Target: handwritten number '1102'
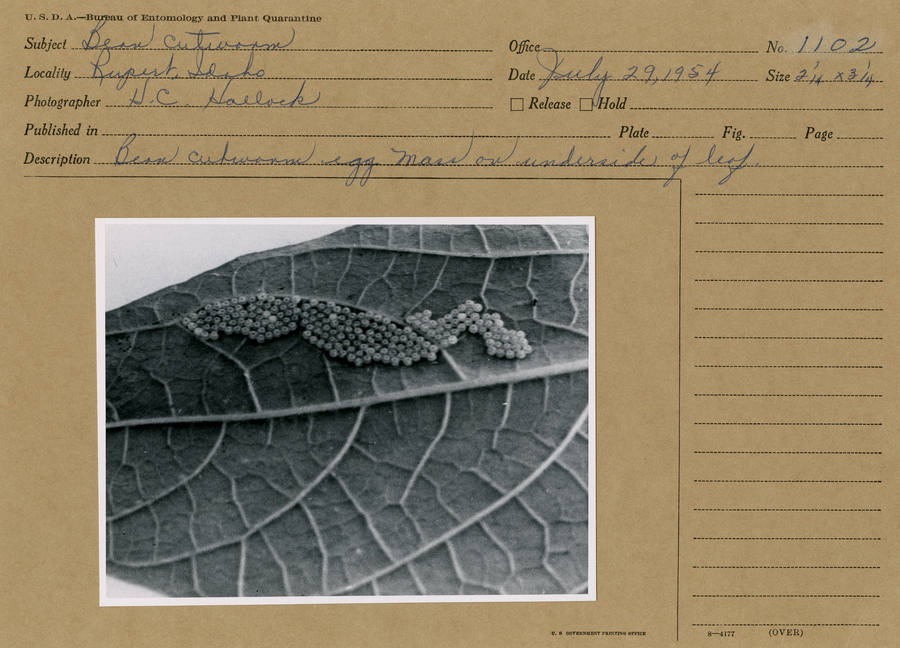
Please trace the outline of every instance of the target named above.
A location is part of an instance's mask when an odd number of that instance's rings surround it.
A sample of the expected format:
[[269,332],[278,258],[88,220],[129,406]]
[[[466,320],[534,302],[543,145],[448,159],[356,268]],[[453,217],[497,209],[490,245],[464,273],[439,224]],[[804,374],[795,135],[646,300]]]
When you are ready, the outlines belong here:
[[[840,38],[835,39],[831,44],[827,51],[834,52],[839,52],[846,51],[846,53],[852,53],[868,51],[875,47],[876,42],[866,37],[858,39],[856,46],[852,46],[847,50],[843,50],[847,45],[847,40]],[[819,52],[824,40],[824,36],[821,36],[815,46],[815,48],[808,51],[810,53]],[[809,36],[806,36],[798,52],[803,53],[809,41]]]

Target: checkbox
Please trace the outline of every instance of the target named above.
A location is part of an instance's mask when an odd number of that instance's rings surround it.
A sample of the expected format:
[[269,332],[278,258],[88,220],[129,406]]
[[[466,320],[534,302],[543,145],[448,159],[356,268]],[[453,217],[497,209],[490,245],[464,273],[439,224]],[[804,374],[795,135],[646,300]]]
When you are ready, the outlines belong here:
[[510,111],[524,111],[524,98],[510,98]]
[[593,98],[580,98],[580,111],[592,111],[593,107]]

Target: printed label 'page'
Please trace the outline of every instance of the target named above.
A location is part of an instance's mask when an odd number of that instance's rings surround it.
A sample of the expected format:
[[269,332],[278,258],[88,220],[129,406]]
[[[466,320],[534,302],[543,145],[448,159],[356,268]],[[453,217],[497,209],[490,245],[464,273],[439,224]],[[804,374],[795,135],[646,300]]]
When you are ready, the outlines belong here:
[[9,645],[45,644],[64,634],[90,645],[391,645],[756,645],[887,646],[900,635],[898,564],[897,211],[896,166],[897,3],[554,4],[457,3],[300,5],[272,1],[243,6],[124,2],[100,7],[62,1],[43,6],[17,2],[3,11],[3,309],[6,317],[4,407],[8,576],[6,580]]

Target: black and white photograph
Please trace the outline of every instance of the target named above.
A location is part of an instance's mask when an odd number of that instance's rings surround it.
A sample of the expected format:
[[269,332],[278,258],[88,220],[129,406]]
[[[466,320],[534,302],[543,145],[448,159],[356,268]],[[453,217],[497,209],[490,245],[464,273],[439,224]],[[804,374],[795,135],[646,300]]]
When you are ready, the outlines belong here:
[[101,571],[102,605],[229,603],[522,600],[594,600],[595,582],[593,263],[593,218],[416,219],[352,219],[98,219],[97,230],[100,377]]

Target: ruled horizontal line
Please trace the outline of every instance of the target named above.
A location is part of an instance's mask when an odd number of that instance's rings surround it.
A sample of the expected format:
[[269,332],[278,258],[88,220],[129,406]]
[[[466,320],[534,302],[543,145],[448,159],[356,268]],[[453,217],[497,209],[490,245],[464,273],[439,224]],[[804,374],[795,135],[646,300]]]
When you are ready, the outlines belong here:
[[753,339],[757,340],[766,339],[784,339],[807,340],[882,340],[882,337],[849,337],[807,336],[695,336],[695,339]]
[[881,537],[694,537],[693,540],[764,540],[819,541],[828,541],[832,540],[839,541],[843,540],[850,541],[880,541]]
[[693,569],[880,569],[880,566],[702,566],[694,565]]
[[693,365],[697,368],[818,368],[841,369],[883,369],[882,365]]
[[695,54],[704,53],[718,53],[741,54],[753,54],[760,53],[756,50],[589,50],[567,49],[554,49],[554,51],[562,53],[691,53]]
[[[226,163],[166,162],[166,166],[245,167],[261,166],[265,167],[282,166],[335,166],[334,162],[328,163],[305,162],[296,164],[276,163],[269,161],[260,162],[232,162]],[[384,167],[388,168],[405,167],[419,168],[424,167],[440,167],[449,166],[461,168],[466,167],[475,167],[484,168],[486,164],[472,163],[451,163],[446,164],[434,163],[424,164],[420,163],[370,162],[365,167]],[[864,165],[755,165],[752,169],[773,168],[881,168],[880,166]],[[491,163],[492,167],[522,167],[522,163]],[[681,168],[712,168],[704,164],[682,164]],[[643,164],[643,168],[668,168],[672,165],[660,164]],[[93,162],[92,165],[124,166],[118,162]],[[217,106],[221,108],[236,107],[255,108],[259,106]],[[597,136],[592,139],[610,139],[612,136]],[[530,166],[543,166],[541,163]],[[164,106],[145,106],[151,108]],[[417,108],[415,107],[397,107],[401,108]],[[617,165],[600,165],[612,167]],[[320,108],[329,108],[327,105]],[[461,107],[462,110],[470,107]],[[220,137],[225,135],[215,135]]]
[[263,138],[267,137],[286,138],[344,138],[348,139],[357,138],[394,139],[402,138],[411,139],[537,139],[611,139],[610,135],[521,135],[517,134],[505,135],[478,135],[474,134],[452,135],[406,134],[331,134],[310,133],[296,134],[287,133],[261,134],[206,133],[102,133],[101,136],[122,137],[129,137],[133,135],[143,137],[184,137],[188,136],[201,137],[256,137]]
[[742,454],[761,455],[765,454],[772,455],[882,455],[881,451],[694,451],[694,454]]
[[[276,52],[408,52],[412,53],[421,52],[454,53],[494,53],[489,49],[415,49],[393,48],[279,48],[253,47],[240,47],[215,49],[216,53],[234,52],[238,53],[257,52],[271,53]],[[141,47],[139,51],[186,51],[170,48],[157,48]],[[110,50],[134,50],[135,48],[129,46],[123,47],[113,47],[102,48]],[[77,51],[95,51],[96,48],[77,48],[71,48]]]
[[677,111],[675,110],[696,111],[821,111],[844,112],[882,112],[883,108],[753,108],[731,107],[632,107],[631,110],[666,110]]
[[695,250],[695,253],[702,254],[883,254],[883,251],[828,251],[780,250]]
[[883,226],[884,222],[758,222],[736,221],[696,221],[695,224],[700,225],[798,225],[802,226],[806,225],[815,226]]
[[[21,178],[62,179],[71,180],[106,179],[120,179],[124,180],[145,179],[204,180],[232,179],[253,180],[292,180],[304,179],[346,181],[346,176],[334,175],[252,175],[230,174],[167,174],[163,173],[155,174],[81,174],[77,175],[57,174],[26,174],[22,173]],[[416,176],[412,179],[458,179],[442,176]],[[411,179],[407,176],[393,176],[383,179],[400,180]],[[562,178],[562,180],[591,180],[594,178]],[[528,178],[535,180],[561,180],[556,178],[545,177],[547,178]],[[472,180],[485,179],[482,177],[468,177],[463,179]],[[622,180],[629,180],[632,178],[622,178]]]
[[881,479],[695,479],[694,482],[701,484],[711,483],[718,484],[815,484],[881,484]]
[[[885,82],[882,80],[877,80],[869,78],[868,79],[864,79],[855,80],[855,81],[839,79],[828,79],[830,80],[822,79],[811,79],[806,83],[812,84],[829,83],[852,84],[864,84],[867,86],[874,83],[879,84]],[[802,81],[795,80],[795,82],[802,83]]]
[[883,197],[883,194],[860,194],[838,193],[695,193],[694,196],[748,196],[771,197]]
[[492,106],[377,106],[342,106],[308,105],[293,106],[289,105],[184,105],[128,105],[108,104],[105,108],[147,109],[158,108],[193,108],[206,109],[210,108],[229,109],[270,109],[274,108],[289,109],[407,109],[462,110],[482,110],[493,109]]
[[795,308],[774,308],[752,307],[695,307],[695,311],[872,311],[881,312],[885,309],[879,308],[803,308],[799,307]]
[[[173,80],[180,81],[184,80],[199,81],[214,81],[218,80],[237,81],[297,80],[302,81],[421,81],[494,81],[493,78],[440,77],[281,77],[269,76],[219,77],[213,76],[209,77],[201,75],[191,76],[160,76],[155,78],[169,81]],[[83,76],[76,76],[75,79],[82,79],[89,80],[103,77]]]
[[[855,169],[859,168],[872,169],[884,168],[884,165],[823,165],[777,164],[756,164],[750,167],[742,167],[749,169],[780,168],[814,168],[837,169]],[[681,164],[678,168],[689,168],[693,167],[702,168],[716,168],[706,164]],[[641,164],[642,167],[671,167],[671,165],[663,164]],[[694,194],[697,195],[744,195],[742,194]],[[751,194],[754,195],[770,195],[768,194]]]
[[694,425],[698,425],[745,426],[883,426],[880,422],[875,423],[855,422],[694,422]]
[[695,282],[760,282],[783,283],[883,283],[883,280],[859,280],[819,279],[694,279]]
[[695,594],[691,597],[698,598],[881,598],[880,595],[820,594]]
[[695,508],[694,511],[711,512],[881,512],[881,509],[846,509],[834,508],[830,509],[820,508],[730,508]]
[[757,394],[743,393],[695,393],[694,397],[836,397],[859,398],[879,398],[884,396],[881,394],[769,394],[761,393]]
[[[612,82],[637,82],[652,85],[658,82],[687,83],[692,82],[708,84],[709,83],[734,82],[760,82],[760,79],[690,79],[640,78],[607,78],[602,80],[607,83]],[[592,82],[596,83],[597,79],[592,77],[580,78],[563,77],[549,79],[549,81],[571,81]]]

